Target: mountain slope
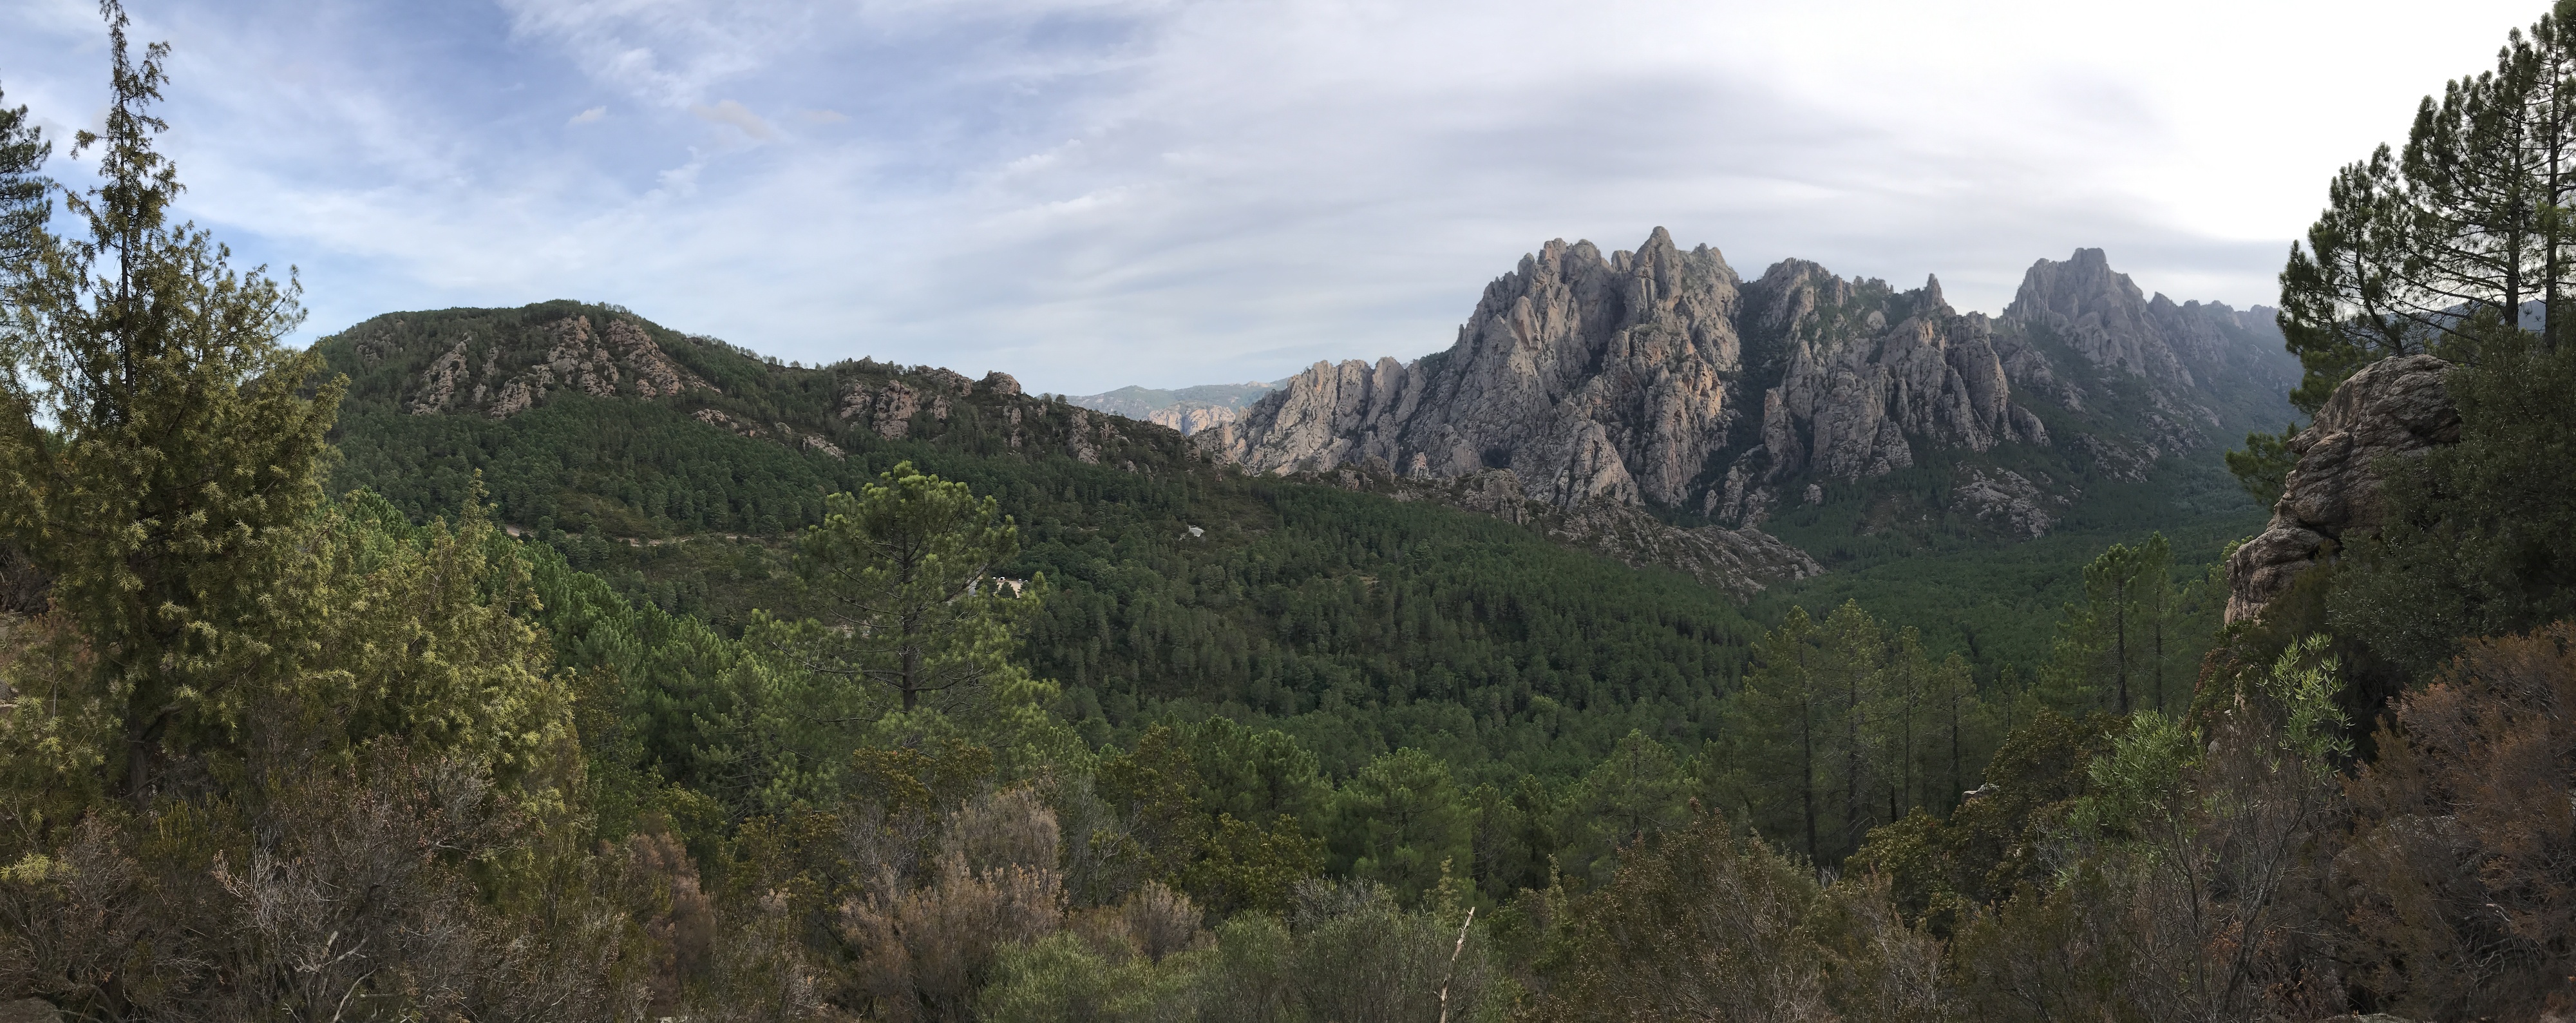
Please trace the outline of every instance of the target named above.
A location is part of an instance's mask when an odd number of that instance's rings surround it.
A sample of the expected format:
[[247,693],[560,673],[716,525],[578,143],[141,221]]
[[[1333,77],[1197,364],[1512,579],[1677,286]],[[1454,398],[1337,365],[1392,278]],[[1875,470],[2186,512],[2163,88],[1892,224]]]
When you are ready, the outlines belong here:
[[[502,520],[639,600],[739,631],[754,609],[787,607],[785,535],[816,518],[822,494],[859,487],[901,459],[996,497],[1020,525],[1026,550],[1011,575],[1044,575],[1057,592],[1029,633],[1032,667],[1067,687],[1060,708],[1096,741],[1162,716],[1220,712],[1288,727],[1340,771],[1396,744],[1435,749],[1455,763],[1560,772],[1594,761],[1632,728],[1686,741],[1715,734],[1719,697],[1733,685],[1756,627],[1742,613],[1742,570],[1796,574],[1814,567],[1794,551],[1735,553],[1644,515],[1607,522],[1567,522],[1388,487],[1248,476],[1205,460],[1174,431],[1015,393],[1007,378],[859,361],[818,368],[781,365],[714,340],[666,331],[613,307],[550,302],[525,308],[393,314],[354,327],[316,346],[353,384],[335,439],[345,453],[333,489],[373,488],[416,517],[454,512],[479,474]],[[687,386],[669,389],[642,370],[666,363]]]

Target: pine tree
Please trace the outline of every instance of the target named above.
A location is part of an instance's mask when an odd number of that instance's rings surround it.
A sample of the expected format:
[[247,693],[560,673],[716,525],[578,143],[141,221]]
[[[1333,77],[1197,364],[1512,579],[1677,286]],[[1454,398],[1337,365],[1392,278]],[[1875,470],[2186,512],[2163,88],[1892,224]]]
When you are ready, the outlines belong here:
[[1887,820],[1897,820],[1922,801],[1919,759],[1926,738],[1923,728],[1933,670],[1917,629],[1910,626],[1898,630],[1889,648],[1869,718],[1877,725],[1872,747],[1881,760],[1876,772],[1887,793]]
[[2292,251],[2281,277],[2283,302],[2279,317],[2289,348],[2302,359],[2307,375],[2291,398],[2312,414],[2343,379],[2380,356],[2422,351],[2467,329],[2463,313],[2489,310],[2506,325],[2519,324],[2521,303],[2538,298],[2548,310],[2553,340],[2567,327],[2558,307],[2569,295],[2569,276],[2576,273],[2576,222],[2566,212],[2576,201],[2576,73],[2576,0],[2561,0],[2529,32],[2511,32],[2493,70],[2447,83],[2443,97],[2422,100],[2402,152],[2385,147],[2339,172],[2329,190],[2329,206]]
[[1927,708],[1926,723],[1930,741],[1925,744],[1926,769],[1939,771],[1944,785],[1943,796],[1935,805],[1947,809],[1966,788],[1967,770],[1982,763],[1983,758],[1971,750],[1982,752],[1988,713],[1978,694],[1970,667],[1964,658],[1954,652],[1931,672],[1924,689],[1923,705]]
[[1839,749],[1832,768],[1840,774],[1843,830],[1835,852],[1838,857],[1856,848],[1872,822],[1870,810],[1877,766],[1886,760],[1876,741],[1884,735],[1875,720],[1885,682],[1887,645],[1881,626],[1854,601],[1848,601],[1829,616],[1823,628],[1823,654],[1820,664]]
[[1431,890],[1446,872],[1466,868],[1472,854],[1471,825],[1464,799],[1446,764],[1421,749],[1405,748],[1373,758],[1339,793],[1335,849],[1351,875],[1387,884],[1409,900]]
[[[1781,626],[1764,635],[1753,647],[1753,665],[1736,700],[1741,750],[1734,756],[1745,776],[1755,819],[1773,835],[1792,830],[1803,839],[1803,849],[1810,863],[1822,862],[1820,786],[1823,778],[1822,762],[1829,753],[1831,722],[1822,672],[1821,633],[1803,607],[1793,607]],[[1786,822],[1780,822],[1783,800],[1796,807]]]
[[2180,615],[2182,608],[2181,596],[2172,579],[2172,557],[2170,543],[2157,531],[2135,550],[2134,576],[2131,585],[2134,626],[2139,635],[2139,675],[2158,713],[2167,712],[2168,690],[2176,670],[2173,661],[2183,646]]
[[2146,648],[2138,609],[2141,551],[2124,544],[2113,544],[2083,569],[2084,604],[2065,606],[2057,641],[2043,679],[2045,703],[2066,714],[2081,715],[2107,701],[2111,709],[2125,715],[2131,707],[2133,685],[2138,682],[2141,654]]
[[991,497],[978,499],[966,485],[921,473],[904,461],[859,493],[826,497],[823,523],[809,529],[799,545],[798,568],[821,628],[803,630],[799,642],[812,653],[807,665],[817,672],[887,687],[900,695],[904,711],[916,710],[924,696],[946,699],[1014,677],[1012,626],[1038,601],[995,577],[996,570],[1019,553],[1017,530]]

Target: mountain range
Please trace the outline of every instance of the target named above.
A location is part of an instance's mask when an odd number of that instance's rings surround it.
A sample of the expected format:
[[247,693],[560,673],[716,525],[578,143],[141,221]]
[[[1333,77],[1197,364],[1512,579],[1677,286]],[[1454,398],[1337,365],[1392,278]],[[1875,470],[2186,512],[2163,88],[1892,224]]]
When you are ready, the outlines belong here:
[[1412,361],[1318,363],[1195,440],[1204,451],[1252,471],[1284,474],[1366,464],[1413,479],[1450,479],[1506,471],[1527,498],[1567,509],[1594,502],[1653,507],[1758,528],[1786,504],[1814,504],[1909,468],[1936,463],[1951,470],[1945,508],[2025,537],[2046,533],[2093,479],[2139,482],[2169,456],[2211,454],[2248,430],[2272,428],[2295,415],[2282,396],[2297,377],[2270,311],[2147,296],[2097,248],[2035,263],[2000,318],[1953,310],[1935,279],[1903,292],[1877,279],[1844,279],[1811,262],[1787,259],[1746,281],[1706,244],[1684,251],[1659,227],[1637,250],[1604,253],[1589,242],[1551,242],[1490,283],[1450,349]]
[[1284,380],[1267,383],[1253,382],[1196,386],[1167,390],[1130,386],[1094,395],[1070,397],[1065,401],[1078,406],[1162,425],[1190,435],[1233,421],[1243,410],[1269,392],[1288,383]]
[[[502,521],[525,533],[636,544],[633,565],[606,572],[638,596],[731,622],[758,605],[781,563],[778,541],[819,516],[822,494],[860,486],[896,459],[913,459],[1003,497],[1005,509],[1110,543],[1081,569],[1106,572],[1166,531],[1312,529],[1320,536],[1357,525],[1276,519],[1281,498],[1236,480],[1269,480],[1394,501],[1427,530],[1457,514],[1517,524],[1530,539],[1677,573],[1765,618],[1787,604],[1860,600],[1881,614],[1904,612],[1988,664],[2034,657],[2064,578],[2105,543],[2164,530],[2184,563],[2209,560],[2264,521],[2215,457],[2232,437],[2292,418],[2283,397],[2296,373],[2265,311],[2148,296],[2095,249],[2033,265],[2013,303],[1997,318],[1952,310],[1935,280],[1909,291],[1791,259],[1745,281],[1708,245],[1683,250],[1659,229],[1634,253],[1553,241],[1488,285],[1451,349],[1412,361],[1321,363],[1284,381],[1156,391],[1133,387],[1077,399],[1024,393],[1012,376],[860,360],[796,366],[711,337],[669,330],[615,306],[574,303],[385,314],[316,345],[352,383],[335,439],[346,456],[334,487],[372,487],[416,516],[448,513],[480,486]],[[1126,491],[1157,496],[1115,516],[1086,502]]]

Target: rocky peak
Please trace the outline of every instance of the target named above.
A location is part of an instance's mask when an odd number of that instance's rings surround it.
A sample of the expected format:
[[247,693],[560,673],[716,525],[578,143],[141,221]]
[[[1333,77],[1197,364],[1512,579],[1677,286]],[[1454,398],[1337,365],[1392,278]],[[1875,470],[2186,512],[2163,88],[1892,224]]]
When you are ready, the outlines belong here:
[[1843,281],[1813,263],[1790,261],[1774,266],[1751,291],[1762,310],[1757,328],[1778,368],[1778,382],[1763,392],[1760,443],[1735,458],[1722,482],[1703,495],[1702,510],[1726,521],[1756,523],[1780,499],[1775,485],[1800,474],[1845,481],[1877,476],[1916,464],[1916,443],[1984,451],[2006,441],[2044,442],[2047,434],[2034,414],[2015,406],[1989,322],[1981,314],[1960,315],[1948,305],[1934,276],[1922,288],[1900,293],[1878,280]]
[[1740,299],[1737,276],[1712,247],[1681,250],[1660,227],[1638,249],[1605,256],[1589,242],[1551,241],[1490,284],[1450,350],[1412,362],[1317,364],[1246,410],[1237,421],[1198,434],[1207,449],[1256,471],[1283,473],[1380,459],[1412,476],[1446,478],[1509,468],[1531,498],[1566,505],[1593,497],[1678,504],[1711,455],[1723,446],[1730,420],[1727,379],[1739,370],[1743,350],[1734,325]]
[[[1684,250],[1661,228],[1636,249],[1605,254],[1589,242],[1549,241],[1488,285],[1449,349],[1414,361],[1318,363],[1196,442],[1212,454],[1261,472],[1328,471],[1378,458],[1408,477],[1450,479],[1507,469],[1526,497],[1566,509],[1595,500],[1693,509],[1729,524],[1758,525],[1771,508],[1819,483],[1857,481],[2006,444],[2053,445],[2037,407],[2067,409],[2073,436],[2057,441],[2075,462],[2064,475],[1990,475],[1964,491],[2024,536],[2047,529],[2088,471],[2141,479],[2164,455],[2206,446],[2228,431],[2277,424],[2294,371],[2260,315],[2146,295],[2096,248],[2032,266],[2014,303],[2000,320],[1951,308],[1936,275],[1909,291],[1876,279],[1845,279],[1808,260],[1783,260],[1747,282],[1707,245]],[[2099,414],[2088,403],[2105,380],[2115,381]]]
[[2174,324],[2173,303],[2158,294],[2161,310],[2151,308],[2151,303],[2131,278],[2110,268],[2103,249],[2076,249],[2069,261],[2036,260],[2003,317],[2006,321],[2051,330],[2096,367],[2149,376],[2190,387],[2194,377],[2173,350],[2162,327]]

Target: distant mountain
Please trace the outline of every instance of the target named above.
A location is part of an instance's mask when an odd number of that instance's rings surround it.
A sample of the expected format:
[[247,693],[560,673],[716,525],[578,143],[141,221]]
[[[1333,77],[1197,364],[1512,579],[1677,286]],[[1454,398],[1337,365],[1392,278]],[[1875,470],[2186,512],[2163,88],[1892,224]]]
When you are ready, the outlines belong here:
[[1451,349],[1411,362],[1316,364],[1195,443],[1254,472],[1284,473],[1363,465],[1418,479],[1449,479],[1507,470],[1528,498],[1568,509],[1593,502],[1640,505],[1742,526],[1766,525],[1786,508],[1831,503],[1866,505],[1864,532],[1920,521],[2003,537],[2043,535],[2108,485],[2143,483],[2162,466],[2206,482],[2224,445],[2250,429],[2276,428],[2293,416],[2283,396],[2298,374],[2266,310],[2148,298],[2096,248],[2035,264],[2002,318],[1952,310],[1935,280],[1904,292],[1878,280],[1844,280],[1813,263],[1789,259],[1746,282],[1708,245],[1684,251],[1659,227],[1637,251],[1604,254],[1589,242],[1551,242],[1490,284]]
[[1243,409],[1287,381],[1267,383],[1253,382],[1238,384],[1200,385],[1170,390],[1128,386],[1100,394],[1067,398],[1069,404],[1167,426],[1188,435],[1233,421]]
[[[705,533],[776,536],[817,519],[822,494],[862,485],[891,458],[948,455],[985,458],[983,485],[1016,486],[1064,471],[1041,464],[1054,459],[1149,477],[1190,494],[1216,480],[1240,480],[1157,419],[1189,403],[1242,402],[1272,386],[1256,383],[1157,392],[1133,387],[1101,396],[1147,412],[1135,418],[1023,392],[1014,378],[996,371],[976,380],[944,368],[850,360],[822,367],[786,364],[715,339],[670,331],[614,306],[551,302],[514,309],[467,309],[387,314],[325,339],[315,347],[352,381],[336,437],[347,457],[336,485],[372,487],[415,515],[456,508],[477,474],[504,522],[528,529],[659,540]],[[1633,564],[1669,567],[1741,600],[1773,584],[1822,572],[1808,556],[1752,529],[1682,528],[1631,510],[1571,517],[1490,494],[1483,485],[1454,487],[1350,474],[1310,481],[1504,519],[1561,544]]]

